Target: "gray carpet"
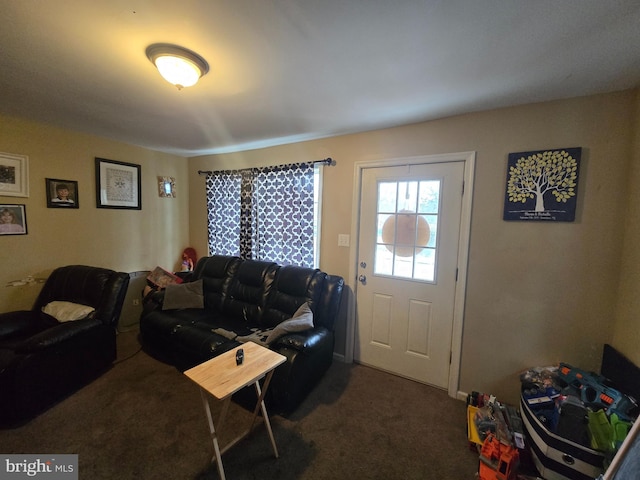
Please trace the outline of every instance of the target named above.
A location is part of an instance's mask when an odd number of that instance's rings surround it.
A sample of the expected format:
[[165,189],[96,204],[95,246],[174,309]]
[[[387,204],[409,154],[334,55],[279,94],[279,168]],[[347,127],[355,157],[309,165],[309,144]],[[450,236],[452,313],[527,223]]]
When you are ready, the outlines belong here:
[[[275,416],[271,419],[280,457],[275,460],[265,428],[259,425],[252,435],[225,453],[223,462],[227,479],[397,479],[472,480],[477,470],[478,455],[469,450],[466,435],[465,403],[448,398],[445,392],[360,365],[347,365],[335,362],[320,384],[290,418]],[[133,330],[118,335],[119,359],[115,366],[104,375],[22,427],[0,431],[0,453],[78,453],[80,479],[217,479],[217,469],[211,464],[212,446],[198,388],[174,368],[159,362],[138,350],[137,332]],[[235,437],[235,432],[249,425],[250,413],[232,403],[222,434],[222,443]],[[214,419],[220,406],[212,401]]]

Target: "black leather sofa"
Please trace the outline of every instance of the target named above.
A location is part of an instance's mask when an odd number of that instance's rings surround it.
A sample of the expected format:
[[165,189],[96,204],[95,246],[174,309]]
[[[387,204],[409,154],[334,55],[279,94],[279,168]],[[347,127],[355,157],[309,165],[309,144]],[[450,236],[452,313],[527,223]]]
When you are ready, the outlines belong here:
[[[78,265],[60,267],[54,270],[46,281],[31,310],[0,313],[0,425],[7,427],[19,425],[27,421],[99,376],[111,366],[116,357],[116,328],[129,282],[129,274],[102,268]],[[52,302],[68,302],[93,307],[94,311],[80,319],[71,321],[59,321],[42,310]]]
[[[287,357],[287,361],[276,369],[265,400],[271,412],[286,415],[294,410],[318,382],[332,363],[334,346],[334,322],[338,314],[344,282],[342,277],[329,275],[319,270],[295,266],[281,266],[272,262],[245,260],[235,257],[215,255],[199,259],[193,273],[185,282],[202,282],[203,308],[163,309],[164,291],[155,291],[145,296],[140,323],[140,338],[145,351],[183,371],[238,346],[240,342],[232,337],[267,331],[291,317],[302,304],[307,303],[313,313],[313,328],[283,335],[267,346]],[[234,398],[249,394],[250,389],[246,389]]]

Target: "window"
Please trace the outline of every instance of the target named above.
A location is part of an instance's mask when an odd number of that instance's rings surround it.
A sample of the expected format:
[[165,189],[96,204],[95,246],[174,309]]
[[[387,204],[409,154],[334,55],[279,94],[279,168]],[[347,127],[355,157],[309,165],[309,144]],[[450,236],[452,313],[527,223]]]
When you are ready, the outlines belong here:
[[208,245],[210,254],[234,255],[242,258],[273,261],[283,265],[291,264],[313,267],[318,265],[318,256],[321,178],[321,170],[315,162],[229,171],[207,172]]
[[374,262],[374,273],[378,274],[431,282],[435,281],[436,244],[441,182],[437,179],[428,181],[383,181],[378,183],[377,214],[377,227],[376,250]]

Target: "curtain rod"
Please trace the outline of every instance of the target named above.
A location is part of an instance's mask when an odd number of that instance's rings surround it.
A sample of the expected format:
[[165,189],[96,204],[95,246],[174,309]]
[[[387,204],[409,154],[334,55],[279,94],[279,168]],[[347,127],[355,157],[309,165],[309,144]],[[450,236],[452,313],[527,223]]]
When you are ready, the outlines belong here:
[[[324,164],[328,166],[335,166],[337,162],[330,157],[329,157],[322,160],[318,160],[311,162],[309,162],[314,164],[319,163]],[[205,175],[213,173],[211,170],[207,171],[202,170],[198,170],[198,174],[201,175]],[[246,170],[250,170],[250,168],[246,168],[248,169],[241,169],[238,171]]]

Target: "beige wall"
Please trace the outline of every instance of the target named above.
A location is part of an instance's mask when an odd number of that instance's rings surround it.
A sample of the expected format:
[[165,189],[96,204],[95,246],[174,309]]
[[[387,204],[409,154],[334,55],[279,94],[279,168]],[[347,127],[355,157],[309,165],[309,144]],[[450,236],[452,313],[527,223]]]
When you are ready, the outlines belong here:
[[[190,199],[190,236],[198,251],[206,252],[206,219],[204,178],[197,175],[197,169],[233,168],[319,159],[331,156],[338,166],[325,169],[322,228],[321,269],[344,277],[349,285],[349,248],[337,247],[337,235],[351,232],[354,162],[476,150],[477,156],[460,384],[461,391],[480,390],[497,394],[506,401],[516,402],[519,388],[517,373],[526,368],[565,361],[586,369],[599,369],[603,343],[614,341],[615,315],[625,220],[629,212],[627,195],[633,119],[637,112],[632,91],[464,115],[426,123],[233,154],[200,157],[189,159]],[[583,146],[576,222],[549,224],[502,221],[507,156],[509,152]],[[627,327],[638,329],[638,317],[628,314],[629,319],[620,325],[618,342]],[[344,353],[345,325],[339,325],[337,352]],[[640,283],[636,280],[632,288],[636,293]],[[631,224],[638,228],[638,219]]]
[[[39,290],[39,286],[6,287],[7,282],[31,275],[38,277],[47,277],[51,270],[58,266],[68,264],[85,264],[105,267],[127,272],[153,269],[157,264],[175,269],[179,263],[182,249],[188,246],[188,206],[187,159],[160,153],[92,136],[7,117],[0,116],[0,152],[25,155],[29,156],[29,175],[30,193],[28,198],[0,196],[0,203],[26,204],[28,236],[0,236],[2,267],[0,271],[0,311],[30,308]],[[141,164],[142,194],[142,210],[96,209],[94,157]],[[45,178],[78,180],[79,208],[67,210],[46,208]],[[179,196],[175,199],[158,198],[157,175],[176,177]]]
[[[640,252],[636,239],[640,230],[640,194],[635,186],[640,179],[640,101],[636,92],[623,92],[465,115],[432,122],[239,153],[185,159],[53,127],[0,116],[0,151],[30,156],[30,197],[0,197],[2,203],[24,203],[27,207],[29,236],[0,236],[3,266],[0,276],[0,311],[30,307],[38,287],[5,287],[6,282],[29,275],[46,276],[55,266],[71,263],[86,263],[128,271],[146,270],[158,265],[177,269],[181,250],[190,243],[203,256],[206,252],[206,215],[204,177],[197,175],[197,169],[234,168],[334,157],[338,166],[325,169],[321,269],[345,277],[349,286],[350,249],[337,246],[338,233],[351,233],[355,162],[474,150],[477,156],[460,384],[461,391],[490,391],[506,401],[516,401],[518,392],[517,373],[528,366],[552,364],[561,360],[589,369],[598,369],[603,342],[610,342],[637,363],[639,334]],[[583,147],[577,218],[573,223],[545,224],[502,221],[507,156],[509,152],[575,146]],[[143,211],[104,210],[95,208],[95,156],[142,165]],[[46,209],[44,179],[48,177],[79,181],[80,208],[75,210]],[[176,176],[178,199],[158,198],[156,176]],[[338,325],[337,353],[345,352],[345,323]]]
[[629,195],[622,207],[626,226],[619,288],[617,319],[613,331],[613,345],[637,365],[640,365],[640,230],[640,190],[638,186],[640,182],[640,90],[636,90],[635,105],[636,113],[633,128],[633,159],[628,177],[628,183]]

